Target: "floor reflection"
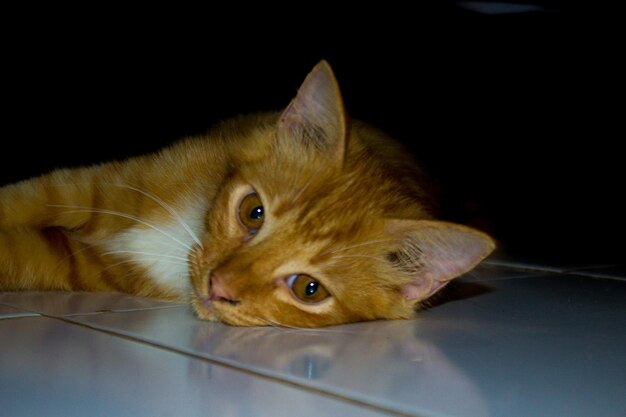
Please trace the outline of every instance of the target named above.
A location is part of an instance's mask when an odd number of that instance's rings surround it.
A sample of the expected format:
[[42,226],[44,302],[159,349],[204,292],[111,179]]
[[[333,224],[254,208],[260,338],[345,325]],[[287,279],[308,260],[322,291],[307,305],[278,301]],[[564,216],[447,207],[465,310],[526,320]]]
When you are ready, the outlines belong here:
[[438,410],[461,416],[483,416],[489,414],[481,392],[469,377],[458,368],[429,340],[420,339],[420,321],[387,321],[364,323],[320,329],[239,328],[208,323],[198,326],[193,345],[196,350],[264,370],[283,374],[294,380],[307,380],[312,385],[318,387],[332,386],[369,401],[377,397],[382,399],[395,398],[397,403],[418,404],[423,411]]

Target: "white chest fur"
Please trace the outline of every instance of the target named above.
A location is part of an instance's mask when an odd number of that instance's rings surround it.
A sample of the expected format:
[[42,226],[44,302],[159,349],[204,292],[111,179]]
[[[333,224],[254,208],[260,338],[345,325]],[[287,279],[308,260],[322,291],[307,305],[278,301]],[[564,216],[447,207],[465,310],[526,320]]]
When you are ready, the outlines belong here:
[[205,206],[196,202],[192,204],[187,204],[185,209],[175,215],[161,216],[161,220],[157,222],[150,219],[141,219],[140,225],[129,229],[111,239],[106,245],[109,255],[117,257],[146,269],[150,278],[157,284],[175,293],[185,296],[189,294],[191,288],[189,275],[188,262],[189,251],[197,244],[196,239],[201,237],[204,233],[204,222]]

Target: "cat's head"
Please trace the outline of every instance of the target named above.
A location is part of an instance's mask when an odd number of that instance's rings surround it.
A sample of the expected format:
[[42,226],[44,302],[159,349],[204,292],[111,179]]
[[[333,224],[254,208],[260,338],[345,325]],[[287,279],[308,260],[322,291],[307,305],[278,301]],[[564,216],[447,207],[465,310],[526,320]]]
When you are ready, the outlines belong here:
[[419,304],[456,277],[470,270],[493,250],[494,242],[485,234],[464,226],[432,220],[425,205],[426,195],[420,185],[419,170],[400,148],[381,133],[356,122],[349,123],[336,80],[328,64],[322,61],[308,75],[295,98],[278,118],[246,132],[245,144],[231,163],[232,170],[221,186],[206,218],[207,231],[203,239],[203,247],[196,247],[191,255],[194,307],[201,318],[223,321],[235,325],[273,325],[316,327],[365,320],[411,318]]

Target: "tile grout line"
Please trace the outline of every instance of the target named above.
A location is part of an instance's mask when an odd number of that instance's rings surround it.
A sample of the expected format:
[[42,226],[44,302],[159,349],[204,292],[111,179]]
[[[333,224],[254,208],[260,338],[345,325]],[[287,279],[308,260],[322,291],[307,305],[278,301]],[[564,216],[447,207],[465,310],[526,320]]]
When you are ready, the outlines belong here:
[[35,312],[30,311],[18,308],[8,304],[0,302],[0,307],[5,307],[10,309],[17,310],[12,313],[0,313],[0,320],[9,319],[21,318],[26,317],[36,317],[41,315]]
[[210,363],[215,366],[219,366],[284,385],[341,401],[379,412],[383,412],[390,415],[405,417],[424,417],[421,415],[407,412],[390,407],[350,397],[319,387],[311,386],[287,379],[284,379],[269,373],[258,371],[226,361],[222,361],[218,359],[205,357],[199,354],[148,340],[136,338],[130,335],[72,320],[71,317],[56,316],[44,314],[39,315],[43,317],[64,322],[68,324],[84,328],[125,340],[145,345],[162,350]]
[[188,307],[183,304],[178,304],[180,305],[163,306],[143,308],[112,309],[111,310],[103,309],[95,311],[89,312],[83,312],[66,314],[57,316],[53,315],[48,315],[51,317],[69,317],[86,316],[90,316],[102,314],[107,314],[124,313],[144,311],[161,310]]
[[185,307],[184,304],[168,306],[164,306],[141,308],[115,309],[107,310],[109,309],[103,309],[95,311],[77,312],[79,313],[59,314],[47,313],[36,310],[30,307],[25,307],[21,305],[12,304],[5,302],[0,302],[0,306],[5,306],[9,307],[39,316],[42,316],[50,318],[73,317],[80,316],[86,316],[102,314],[122,313],[142,311],[159,310]]

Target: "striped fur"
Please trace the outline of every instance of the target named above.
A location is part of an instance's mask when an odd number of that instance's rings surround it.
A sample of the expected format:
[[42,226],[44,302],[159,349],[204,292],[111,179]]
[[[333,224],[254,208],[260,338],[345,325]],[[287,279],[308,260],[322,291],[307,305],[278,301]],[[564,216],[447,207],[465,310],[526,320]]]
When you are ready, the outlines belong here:
[[[190,300],[200,318],[238,325],[272,325],[316,327],[360,320],[412,318],[418,304],[456,277],[472,268],[493,250],[493,241],[479,231],[431,219],[431,200],[423,175],[401,146],[381,132],[357,121],[350,122],[344,110],[337,83],[328,64],[322,62],[310,73],[292,103],[282,113],[241,117],[222,123],[204,136],[186,139],[156,154],[84,168],[59,170],[43,176],[0,188],[0,290],[116,291],[168,299]],[[331,295],[320,303],[302,303],[286,283],[294,273],[315,277]],[[266,215],[262,227],[254,235],[239,221],[239,203],[252,192],[259,194]]]

